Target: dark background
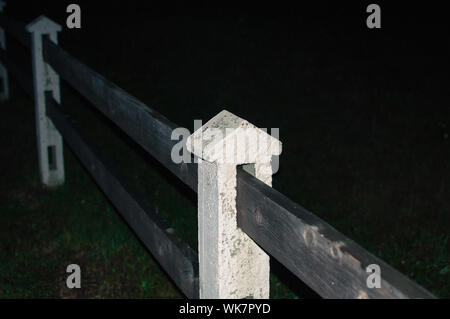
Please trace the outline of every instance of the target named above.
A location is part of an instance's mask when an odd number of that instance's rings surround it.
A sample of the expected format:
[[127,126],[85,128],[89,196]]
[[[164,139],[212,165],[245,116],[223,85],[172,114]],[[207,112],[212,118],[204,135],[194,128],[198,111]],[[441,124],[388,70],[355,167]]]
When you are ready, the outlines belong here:
[[[80,60],[177,124],[192,130],[194,118],[206,121],[225,108],[259,127],[278,127],[283,145],[279,171],[274,177],[274,187],[319,216],[342,232],[440,297],[450,297],[449,224],[450,130],[448,21],[442,3],[375,2],[381,6],[381,29],[367,29],[366,24],[368,2],[319,2],[312,4],[281,2],[167,2],[163,5],[150,1],[78,1],[82,14],[82,29],[65,28],[67,1],[9,1],[5,13],[27,24],[42,13],[64,26],[59,38],[60,45]],[[0,297],[180,297],[179,293],[132,234],[67,149],[65,153],[67,183],[64,187],[50,191],[39,186],[32,102],[12,83],[11,98],[3,107],[1,147],[2,151],[0,289]],[[115,161],[120,169],[189,243],[196,249],[195,196],[97,113],[74,90],[62,85],[62,106],[77,119],[87,134]],[[274,262],[271,296],[285,298],[315,296]],[[74,260],[85,269],[86,283],[80,291],[74,292],[64,288],[65,266]],[[8,39],[8,48],[31,74],[30,58],[14,46],[13,39]]]

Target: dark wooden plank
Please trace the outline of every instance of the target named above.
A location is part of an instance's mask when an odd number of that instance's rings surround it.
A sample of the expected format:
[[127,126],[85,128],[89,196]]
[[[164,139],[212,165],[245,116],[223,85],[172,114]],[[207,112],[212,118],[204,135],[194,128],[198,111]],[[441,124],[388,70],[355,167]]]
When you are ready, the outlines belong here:
[[[434,296],[378,258],[372,255],[316,216],[240,169],[238,175],[238,225],[263,248],[323,297],[331,298],[433,298]],[[170,140],[171,132],[176,126],[161,115],[148,107],[75,59],[62,49],[49,41],[44,39],[44,57],[63,78],[152,155],[195,191],[197,191],[197,169],[195,164],[174,164],[170,158],[170,151],[175,142]],[[376,264],[381,267],[382,277],[382,289],[369,289],[366,285],[367,274],[364,268],[370,264]]]
[[[321,296],[327,298],[435,298],[432,294],[378,258],[374,256],[313,214],[275,190],[239,168],[238,172],[237,193],[238,226],[246,233],[259,245],[279,261]],[[368,288],[366,282],[368,275],[365,270],[369,264],[378,264],[381,269],[381,288]]]
[[171,141],[171,133],[177,126],[157,112],[153,110],[106,79],[70,55],[60,47],[44,37],[43,46],[45,60],[55,69],[58,74],[106,116],[125,132],[163,165],[186,184],[196,191],[197,187],[197,168],[195,163],[185,163],[177,164],[173,162],[170,155],[172,147],[179,141]]
[[9,35],[20,43],[26,48],[30,48],[30,33],[26,31],[25,26],[25,24],[21,23],[10,17],[9,17],[3,13],[0,13],[0,26],[2,26]]
[[10,78],[11,76],[27,94],[29,97],[34,98],[32,78],[31,73],[28,75],[20,68],[15,64],[4,50],[0,48],[0,59],[7,69]]
[[192,249],[170,230],[168,225],[158,217],[154,211],[129,185],[112,167],[109,162],[77,129],[60,110],[59,104],[47,93],[47,114],[61,134],[66,142],[77,156],[112,203],[159,263],[185,295],[190,298],[198,298],[198,256]]

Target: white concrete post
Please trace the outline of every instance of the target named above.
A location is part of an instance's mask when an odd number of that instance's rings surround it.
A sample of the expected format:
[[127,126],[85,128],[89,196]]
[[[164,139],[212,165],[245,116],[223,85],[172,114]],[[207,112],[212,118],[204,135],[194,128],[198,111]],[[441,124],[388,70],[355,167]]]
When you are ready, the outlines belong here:
[[60,104],[60,82],[59,77],[55,71],[43,60],[43,51],[42,42],[43,36],[49,36],[50,40],[57,44],[57,32],[61,31],[61,26],[44,16],[41,16],[26,26],[27,31],[31,32],[31,42],[33,73],[35,108],[37,133],[38,153],[40,171],[42,183],[47,186],[56,186],[64,183],[63,141],[60,134],[46,115],[45,92],[50,90],[54,99]]
[[223,110],[190,136],[187,141],[187,150],[199,157],[198,172],[198,225],[200,298],[269,298],[269,256],[249,237],[242,230],[237,227],[236,194],[236,166],[243,164],[253,164],[253,173],[257,178],[270,185],[272,177],[271,156],[281,154],[281,142],[244,120],[227,111]]
[[[0,76],[2,84],[2,89],[0,93],[0,101],[4,101],[9,99],[9,86],[8,73],[6,67],[0,61]],[[5,31],[1,26],[0,28],[0,48],[6,51],[6,40]],[[6,2],[0,0],[0,13],[3,13]]]

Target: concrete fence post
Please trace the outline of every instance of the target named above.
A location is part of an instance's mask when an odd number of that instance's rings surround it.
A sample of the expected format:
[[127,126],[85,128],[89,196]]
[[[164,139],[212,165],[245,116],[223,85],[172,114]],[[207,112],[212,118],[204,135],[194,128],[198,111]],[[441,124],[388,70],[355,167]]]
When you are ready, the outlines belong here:
[[270,273],[269,256],[249,237],[242,230],[237,227],[236,192],[236,173],[237,165],[246,165],[246,170],[250,172],[265,183],[271,185],[272,175],[271,157],[281,153],[281,142],[244,120],[225,110],[214,117],[190,136],[187,141],[187,149],[199,158],[198,169],[198,216],[199,272],[200,298],[269,298],[269,277]]
[[61,26],[44,16],[40,16],[25,27],[31,34],[32,65],[33,69],[34,95],[37,133],[38,155],[41,178],[42,183],[47,186],[56,186],[64,183],[64,171],[63,146],[62,137],[46,114],[46,109],[45,92],[50,91],[55,100],[60,104],[60,80],[58,74],[43,60],[43,49],[42,42],[44,36],[48,36],[50,40],[57,44],[57,33],[61,30]]
[[[1,84],[2,88],[0,92],[0,101],[4,101],[9,99],[9,86],[8,73],[6,67],[0,61],[0,74]],[[0,47],[1,49],[6,51],[6,38],[5,31],[1,26],[0,29]],[[0,0],[0,13],[3,13],[6,2]]]

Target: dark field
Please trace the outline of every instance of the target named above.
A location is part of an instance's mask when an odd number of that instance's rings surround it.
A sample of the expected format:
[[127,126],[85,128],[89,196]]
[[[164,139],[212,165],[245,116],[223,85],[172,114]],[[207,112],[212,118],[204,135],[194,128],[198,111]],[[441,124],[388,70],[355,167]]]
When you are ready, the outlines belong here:
[[[449,99],[448,36],[441,38],[443,21],[439,19],[424,20],[418,26],[416,16],[386,10],[382,30],[370,30],[365,27],[365,5],[333,9],[308,8],[278,12],[220,9],[209,11],[182,7],[155,10],[151,4],[111,5],[110,9],[79,1],[82,9],[82,30],[63,30],[60,34],[60,45],[89,66],[174,122],[193,131],[193,119],[202,119],[204,123],[224,108],[260,127],[279,128],[283,146],[279,172],[274,176],[273,187],[314,213],[365,248],[441,298],[450,298],[450,103]],[[11,99],[1,105],[4,115],[0,121],[1,176],[0,191],[0,298],[74,298],[179,298],[183,297],[117,213],[68,148],[64,149],[66,184],[58,189],[45,189],[39,183],[33,101],[11,80]],[[84,131],[132,182],[184,240],[197,250],[196,196],[97,112],[71,88],[62,85],[62,107],[75,118]],[[275,262],[271,290],[271,298],[303,298],[316,296]],[[25,11],[17,1],[5,9],[9,15],[27,23],[42,13],[64,26],[66,1],[57,5],[36,1]],[[82,270],[82,288],[74,291],[65,288],[66,265],[78,263]],[[23,57],[8,37],[8,50],[15,52],[31,76],[30,57]],[[429,9],[421,13],[429,16],[435,12]]]

